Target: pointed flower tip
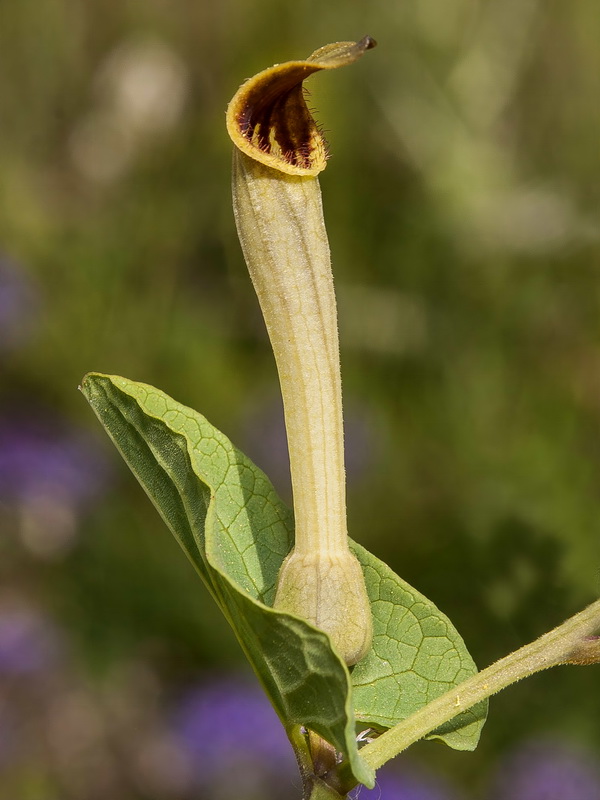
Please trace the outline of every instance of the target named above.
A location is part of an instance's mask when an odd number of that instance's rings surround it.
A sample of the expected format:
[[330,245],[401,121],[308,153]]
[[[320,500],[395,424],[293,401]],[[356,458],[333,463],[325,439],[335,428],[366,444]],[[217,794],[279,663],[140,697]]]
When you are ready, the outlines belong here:
[[369,35],[357,42],[340,42],[327,45],[317,50],[305,60],[287,62],[275,65],[259,73],[245,82],[233,97],[227,109],[227,130],[235,146],[247,155],[265,165],[289,175],[304,176],[315,176],[325,168],[328,154],[325,140],[306,103],[303,91],[303,81],[317,71],[337,68],[354,62],[368,50],[376,46],[375,40]]

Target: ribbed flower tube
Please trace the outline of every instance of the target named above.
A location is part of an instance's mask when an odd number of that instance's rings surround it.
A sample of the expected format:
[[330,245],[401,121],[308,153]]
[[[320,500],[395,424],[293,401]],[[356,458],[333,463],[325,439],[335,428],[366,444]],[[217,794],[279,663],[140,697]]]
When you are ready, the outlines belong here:
[[339,43],[321,48],[305,61],[287,62],[264,71],[244,84],[228,105],[227,127],[235,145],[233,159],[233,208],[242,249],[257,294],[275,356],[283,398],[291,470],[295,523],[295,546],[281,567],[274,607],[299,615],[329,634],[336,649],[349,666],[360,660],[369,649],[372,635],[371,610],[360,565],[349,549],[347,534],[342,402],[337,314],[327,235],[317,175],[326,165],[326,146],[304,100],[302,81],[313,72],[349,64],[375,43],[368,37],[357,43]]

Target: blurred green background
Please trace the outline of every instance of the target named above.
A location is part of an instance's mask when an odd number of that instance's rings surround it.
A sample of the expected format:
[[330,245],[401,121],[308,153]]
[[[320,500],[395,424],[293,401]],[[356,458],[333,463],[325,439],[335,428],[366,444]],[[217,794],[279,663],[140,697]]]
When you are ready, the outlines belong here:
[[[235,234],[230,198],[230,143],[224,131],[224,109],[242,80],[270,64],[304,56],[327,42],[373,35],[380,45],[351,68],[311,79],[308,86],[333,154],[321,181],[338,291],[347,433],[350,532],[451,616],[481,667],[547,630],[598,596],[600,581],[600,15],[592,0],[372,0],[368,1],[182,0],[0,0],[0,798],[8,800],[129,800],[234,796],[193,785],[165,728],[171,710],[189,687],[248,673],[237,644],[179,549],[99,428],[77,387],[85,371],[98,369],[154,384],[203,413],[262,467],[289,501],[284,431],[274,362]],[[486,798],[503,758],[524,743],[546,737],[594,760],[600,746],[600,671],[564,667],[513,688],[492,701],[490,718],[476,754],[455,753],[433,743],[416,745],[410,762],[448,782],[461,797]],[[271,796],[241,783],[235,797]]]

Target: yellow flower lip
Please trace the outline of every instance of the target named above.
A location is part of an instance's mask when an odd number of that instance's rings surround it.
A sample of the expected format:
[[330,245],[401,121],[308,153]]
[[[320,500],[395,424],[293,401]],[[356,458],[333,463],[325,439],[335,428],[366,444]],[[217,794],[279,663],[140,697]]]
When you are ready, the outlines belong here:
[[272,66],[246,81],[235,94],[228,106],[226,120],[228,132],[235,146],[247,155],[265,165],[289,175],[304,176],[315,176],[325,168],[327,159],[327,144],[306,104],[303,89],[303,80],[317,71],[337,68],[355,62],[367,50],[376,46],[375,40],[369,35],[357,42],[338,42],[321,47],[304,60],[286,62]]

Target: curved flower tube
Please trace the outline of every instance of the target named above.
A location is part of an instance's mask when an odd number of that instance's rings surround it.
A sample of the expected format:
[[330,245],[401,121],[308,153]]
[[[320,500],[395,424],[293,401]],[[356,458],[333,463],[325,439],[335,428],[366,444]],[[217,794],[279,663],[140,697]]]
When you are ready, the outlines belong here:
[[350,64],[376,43],[368,37],[357,43],[345,42],[325,46],[303,61],[293,61],[271,67],[247,81],[230,102],[227,113],[227,129],[235,145],[233,161],[233,206],[238,233],[249,272],[259,299],[276,360],[283,398],[290,459],[295,515],[295,546],[281,567],[274,607],[299,615],[328,633],[336,650],[349,666],[360,660],[370,647],[372,635],[371,611],[361,567],[349,548],[347,534],[341,384],[336,307],[328,242],[317,175],[325,167],[327,154],[324,140],[305,103],[302,81],[314,72]]

